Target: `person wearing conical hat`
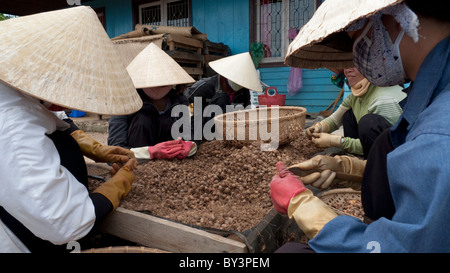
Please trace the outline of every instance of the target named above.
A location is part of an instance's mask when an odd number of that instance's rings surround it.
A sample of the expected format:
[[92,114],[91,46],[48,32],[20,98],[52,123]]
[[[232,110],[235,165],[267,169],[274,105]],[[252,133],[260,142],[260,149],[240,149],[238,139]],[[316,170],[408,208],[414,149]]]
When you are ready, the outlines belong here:
[[[450,238],[449,234],[450,218],[448,211],[450,204],[450,171],[447,158],[450,153],[450,120],[448,116],[450,104],[450,18],[444,1],[394,0],[364,1],[360,0],[324,1],[290,46],[286,58],[286,63],[295,66],[312,68],[327,67],[339,69],[354,66],[372,83],[378,86],[390,86],[411,82],[406,91],[407,97],[402,104],[403,112],[397,123],[380,134],[373,143],[366,161],[343,156],[317,156],[296,165],[299,170],[313,172],[303,177],[297,177],[281,162],[277,163],[278,173],[270,183],[270,194],[276,209],[294,219],[309,239],[308,246],[297,243],[286,244],[278,251],[297,252],[306,251],[331,252],[450,252]],[[303,184],[335,179],[337,171],[362,177],[361,200],[365,216],[363,220],[345,215],[340,216],[312,193]]]
[[143,102],[143,106],[138,112],[128,115],[111,117],[109,121],[109,129],[108,144],[121,147],[130,148],[138,159],[170,159],[174,158],[183,159],[194,154],[197,146],[195,142],[172,138],[172,127],[178,118],[172,116],[172,108],[184,104],[187,108],[188,102],[180,90],[185,84],[196,82],[178,63],[159,47],[152,43],[140,52],[127,67],[136,89]]
[[[312,138],[312,142],[318,147],[323,148],[336,147],[341,149],[348,153],[357,155],[366,158],[374,139],[383,131],[396,123],[402,112],[399,102],[403,100],[406,96],[399,85],[388,87],[380,87],[372,85],[358,70],[356,67],[344,68],[343,73],[350,88],[352,93],[346,97],[336,111],[331,115],[321,121],[315,123],[310,127],[306,129],[306,134]],[[330,134],[338,129],[342,125],[343,127],[343,136],[339,134]]]
[[[5,42],[0,44],[0,148],[4,159],[0,169],[0,252],[41,252],[66,251],[67,243],[85,238],[93,228],[117,207],[120,201],[130,190],[137,162],[131,151],[118,147],[104,146],[89,137],[80,130],[72,130],[69,124],[58,118],[52,111],[55,106],[100,114],[116,115],[133,113],[141,107],[142,103],[124,66],[116,56],[115,50],[92,8],[82,6],[16,18],[0,22],[0,39]],[[83,155],[87,155],[98,161],[113,163],[113,177],[89,193],[88,188],[87,170]]]
[[220,105],[222,109],[225,113],[225,105],[239,104],[245,107],[250,104],[250,97],[249,90],[262,92],[262,87],[255,67],[251,58],[250,54],[248,52],[222,58],[208,64],[217,74],[217,75],[199,80],[184,92],[190,103],[193,103],[195,97],[202,97],[203,108],[210,104]]
[[[253,62],[250,53],[247,52],[239,54],[225,57],[215,61],[209,62],[209,66],[218,74],[200,80],[185,90],[184,94],[189,99],[189,103],[194,103],[195,96],[201,98],[203,110],[207,105],[218,105],[225,114],[227,105],[242,105],[244,108],[250,105],[250,90],[258,92],[262,92],[262,86],[260,80]],[[203,125],[214,117],[203,118]]]

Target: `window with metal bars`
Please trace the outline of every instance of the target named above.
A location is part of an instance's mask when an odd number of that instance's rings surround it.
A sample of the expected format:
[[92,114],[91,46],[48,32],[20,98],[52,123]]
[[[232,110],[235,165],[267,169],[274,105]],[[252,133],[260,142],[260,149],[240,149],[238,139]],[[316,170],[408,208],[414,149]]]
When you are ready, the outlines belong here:
[[161,0],[139,5],[139,20],[140,24],[154,25],[169,26],[189,26],[190,19],[189,16],[189,0]]
[[314,13],[318,5],[322,1],[312,0],[254,0],[255,34],[255,42],[262,43],[264,51],[264,58],[261,62],[278,62],[283,61],[287,48],[303,25],[307,23]]

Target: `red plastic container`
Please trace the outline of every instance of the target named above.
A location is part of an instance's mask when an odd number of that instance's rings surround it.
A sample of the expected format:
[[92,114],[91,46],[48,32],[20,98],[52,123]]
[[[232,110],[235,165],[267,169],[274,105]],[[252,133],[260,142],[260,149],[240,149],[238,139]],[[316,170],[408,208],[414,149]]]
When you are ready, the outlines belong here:
[[[278,94],[277,92],[277,88],[275,87],[267,87],[266,89],[266,93],[263,95],[259,95],[258,98],[259,105],[274,106],[274,105],[281,106],[285,106],[286,95]],[[271,90],[275,91],[272,95],[268,92]]]

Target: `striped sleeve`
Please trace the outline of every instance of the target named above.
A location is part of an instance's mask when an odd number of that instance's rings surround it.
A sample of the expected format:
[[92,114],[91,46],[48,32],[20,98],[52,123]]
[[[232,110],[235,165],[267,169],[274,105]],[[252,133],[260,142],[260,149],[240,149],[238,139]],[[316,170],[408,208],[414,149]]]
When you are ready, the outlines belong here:
[[378,114],[384,117],[387,121],[393,125],[396,123],[402,113],[402,109],[397,101],[393,97],[389,96],[381,96],[376,98],[371,102],[371,103],[368,108],[369,113]]

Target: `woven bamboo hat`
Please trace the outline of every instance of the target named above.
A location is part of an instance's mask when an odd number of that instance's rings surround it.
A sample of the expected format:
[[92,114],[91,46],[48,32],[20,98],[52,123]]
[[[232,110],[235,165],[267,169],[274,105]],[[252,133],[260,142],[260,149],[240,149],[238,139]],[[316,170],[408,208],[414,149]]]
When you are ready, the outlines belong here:
[[353,42],[345,32],[345,28],[362,18],[366,18],[385,8],[402,2],[403,0],[335,0],[323,2],[310,20],[300,31],[289,47],[286,55],[285,62],[289,66],[313,69],[316,68],[335,68],[340,69],[354,66],[352,54],[352,48]]
[[121,115],[128,114],[138,111],[142,106],[142,101],[136,91],[124,65],[118,57],[112,43],[107,35],[96,14],[90,7],[82,6],[16,18],[0,22],[0,57],[0,79],[9,85],[29,95],[66,108],[101,114],[114,115]]
[[135,88],[144,88],[164,86],[172,85],[193,83],[195,80],[171,57],[159,47],[153,43],[150,43],[147,47],[140,52],[127,67],[128,72],[132,78]]
[[223,58],[209,63],[210,67],[219,74],[237,84],[248,89],[259,92],[262,92],[262,86],[258,75],[250,54],[247,52]]

